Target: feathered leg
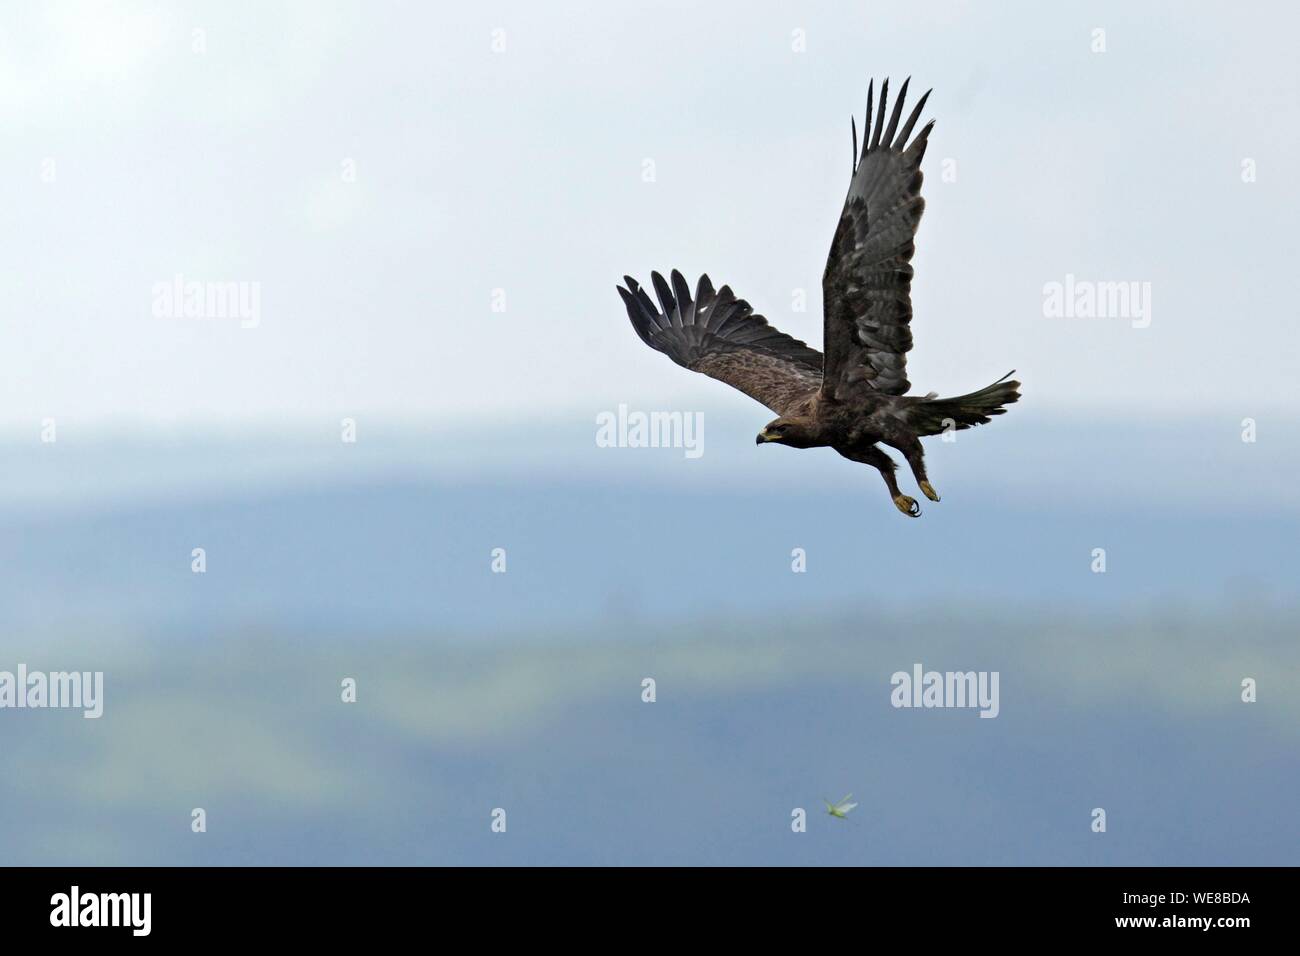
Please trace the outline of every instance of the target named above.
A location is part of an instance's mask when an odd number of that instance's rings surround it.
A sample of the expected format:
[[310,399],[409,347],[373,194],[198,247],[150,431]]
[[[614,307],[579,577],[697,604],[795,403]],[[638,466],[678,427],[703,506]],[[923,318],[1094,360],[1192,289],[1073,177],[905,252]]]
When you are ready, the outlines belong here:
[[895,475],[897,464],[880,448],[873,444],[865,447],[851,449],[835,448],[840,454],[850,460],[873,466],[879,470],[888,488],[893,502],[902,513],[910,517],[917,517],[921,514],[918,502],[913,498],[901,493]]
[[921,442],[917,438],[909,436],[895,441],[888,440],[885,442],[900,451],[905,457],[920,488],[928,499],[936,502],[940,501],[940,497],[928,480],[924,459],[924,452]]

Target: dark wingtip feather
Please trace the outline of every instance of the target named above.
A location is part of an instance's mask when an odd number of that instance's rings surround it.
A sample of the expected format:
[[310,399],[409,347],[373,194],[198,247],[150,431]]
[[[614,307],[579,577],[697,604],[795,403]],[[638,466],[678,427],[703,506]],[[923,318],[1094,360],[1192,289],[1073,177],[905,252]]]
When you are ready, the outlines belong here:
[[871,132],[871,128],[873,107],[873,96],[874,78],[868,82],[869,84],[866,112],[864,124],[863,141],[862,151],[865,154],[869,146],[869,140]]
[[888,77],[882,83],[882,88],[879,111],[877,115],[875,128],[871,145],[873,149],[879,147],[884,124],[885,117],[888,107]]
[[690,306],[691,302],[690,290],[682,273],[678,269],[673,269],[670,274],[672,286],[680,307],[685,311]]
[[933,89],[926,91],[916,104],[899,134],[893,144],[895,148],[905,148],[907,144],[907,138],[911,133]]
[[858,153],[857,146],[857,138],[855,118],[851,115],[852,151],[852,164],[851,169],[855,172],[858,164],[857,157]]
[[689,289],[683,276],[677,269],[673,269],[671,273],[672,286],[677,305],[673,318],[675,326],[684,326],[693,324],[694,308]]
[[898,93],[888,126],[884,134],[883,142],[887,148],[893,143],[894,137],[905,101],[910,79],[910,75],[904,82]]
[[667,321],[671,324],[676,304],[672,293],[667,281],[658,271],[652,271],[652,283],[660,303],[660,309]]
[[714,290],[711,281],[706,273],[703,273],[697,282],[695,297],[697,304],[702,306],[710,302],[714,297]]
[[929,120],[922,128],[905,150],[905,154],[911,162],[919,162],[928,144],[928,137],[935,124],[935,120]]
[[652,315],[634,295],[620,286],[618,290],[624,302],[629,319],[639,337],[648,345],[654,346],[651,335],[659,328]]

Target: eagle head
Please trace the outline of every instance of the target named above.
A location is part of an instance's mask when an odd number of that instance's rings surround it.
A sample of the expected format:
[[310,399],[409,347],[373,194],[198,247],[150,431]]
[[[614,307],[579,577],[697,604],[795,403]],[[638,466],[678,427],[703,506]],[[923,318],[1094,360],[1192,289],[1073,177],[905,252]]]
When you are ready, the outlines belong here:
[[783,416],[771,421],[756,437],[756,444],[778,443],[798,448],[809,448],[822,444],[811,421]]

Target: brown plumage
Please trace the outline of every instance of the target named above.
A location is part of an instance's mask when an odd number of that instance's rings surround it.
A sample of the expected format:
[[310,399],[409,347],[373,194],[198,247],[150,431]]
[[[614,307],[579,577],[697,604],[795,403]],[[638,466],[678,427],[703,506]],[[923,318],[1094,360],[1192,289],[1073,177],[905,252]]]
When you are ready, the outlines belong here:
[[716,293],[706,274],[700,278],[693,296],[680,272],[671,272],[671,285],[657,272],[651,274],[659,308],[632,277],[619,289],[632,323],[642,340],[680,365],[730,384],[779,414],[757,437],[757,443],[775,442],[801,448],[830,446],[846,458],[879,468],[899,511],[914,517],[921,513],[916,500],[900,492],[894,472],[898,466],[877,444],[893,447],[905,456],[922,491],[933,501],[940,500],[927,478],[920,438],[986,423],[1019,398],[1019,383],[1006,377],[976,392],[954,398],[907,395],[906,356],[912,346],[910,289],[915,235],[924,207],[920,166],[934,121],[928,123],[908,142],[929,94],[921,97],[899,130],[908,83],[904,83],[885,128],[888,80],[882,84],[879,111],[872,131],[872,85],[869,89],[862,153],[859,158],[856,125],[853,121],[853,165],[848,195],[835,232],[823,278],[824,354],[773,328],[725,285]]

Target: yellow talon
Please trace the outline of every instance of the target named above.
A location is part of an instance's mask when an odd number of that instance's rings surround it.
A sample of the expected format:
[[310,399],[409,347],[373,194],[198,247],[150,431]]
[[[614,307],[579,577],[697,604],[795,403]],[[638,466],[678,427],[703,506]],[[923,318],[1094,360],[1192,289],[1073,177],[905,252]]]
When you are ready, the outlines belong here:
[[940,497],[928,480],[919,481],[919,487],[930,500],[936,502],[940,501]]
[[904,514],[911,517],[918,517],[921,512],[918,502],[913,498],[907,495],[899,494],[892,499],[898,509]]

